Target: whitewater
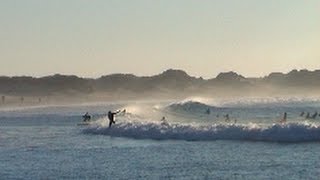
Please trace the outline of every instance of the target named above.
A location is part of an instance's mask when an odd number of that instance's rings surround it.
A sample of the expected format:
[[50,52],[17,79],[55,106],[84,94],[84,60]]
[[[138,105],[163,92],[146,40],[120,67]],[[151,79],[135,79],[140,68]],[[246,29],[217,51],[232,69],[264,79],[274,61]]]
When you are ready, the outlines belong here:
[[[297,114],[308,108],[312,110],[311,112],[316,111],[316,108],[306,107],[302,108],[290,107],[292,103],[299,104],[297,100],[287,100],[287,105],[281,108],[277,107],[286,101],[283,100],[279,101],[263,99],[261,102],[255,99],[253,101],[237,102],[232,105],[225,103],[223,107],[192,100],[186,100],[165,105],[161,107],[157,106],[152,109],[149,107],[128,107],[129,113],[123,115],[118,118],[119,123],[110,128],[108,126],[107,119],[100,119],[83,130],[84,133],[91,134],[100,134],[118,137],[123,137],[139,139],[170,140],[208,141],[213,140],[244,140],[253,141],[286,142],[297,142],[320,141],[320,121],[307,119]],[[281,110],[284,112],[292,112],[293,116],[288,123],[278,123],[281,119]],[[172,123],[167,122],[164,126],[158,119],[167,115]],[[216,117],[231,113],[234,118],[227,121],[224,117],[218,118]],[[132,110],[136,115],[129,112]],[[209,109],[210,113],[205,112]],[[133,117],[140,115],[140,117]]]
[[203,126],[181,125],[177,124],[164,126],[160,124],[150,123],[121,123],[110,128],[106,126],[93,126],[86,129],[82,132],[90,134],[100,134],[118,137],[123,137],[139,139],[169,140],[207,141],[214,140],[238,140],[259,141],[282,142],[297,142],[320,141],[320,125],[292,123],[282,125],[276,124],[266,127],[260,127],[254,124],[244,125],[213,125]]
[[[33,107],[24,107],[4,108],[0,109],[0,179],[318,179],[320,174],[318,162],[320,158],[320,118],[319,114],[314,118],[306,118],[307,113],[312,115],[320,111],[320,98],[279,97],[257,98],[215,98],[192,97],[182,100],[102,102],[97,103],[56,106],[52,105],[41,105]],[[109,110],[125,110],[127,111],[116,116],[116,123],[109,129],[106,114]],[[77,126],[82,120],[82,115],[87,112],[92,116],[92,122],[87,126]],[[288,114],[286,122],[280,122],[285,112]]]

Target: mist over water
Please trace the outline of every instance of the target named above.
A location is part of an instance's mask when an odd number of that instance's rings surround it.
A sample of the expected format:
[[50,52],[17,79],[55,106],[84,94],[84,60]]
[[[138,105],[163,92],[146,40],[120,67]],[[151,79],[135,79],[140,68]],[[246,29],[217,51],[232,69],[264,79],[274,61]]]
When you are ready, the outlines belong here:
[[[220,101],[211,99],[197,98],[189,98],[185,100],[158,105],[151,104],[147,106],[138,104],[124,107],[128,112],[118,117],[118,123],[111,128],[107,126],[106,120],[101,119],[94,123],[89,127],[82,131],[87,134],[97,134],[140,139],[171,140],[190,140],[194,141],[209,140],[238,140],[259,141],[282,142],[299,142],[320,141],[320,128],[318,118],[310,119],[300,116],[301,112],[309,111],[313,113],[317,111],[319,102],[318,100],[290,98],[291,99],[279,98],[262,98],[240,99]],[[287,123],[279,123],[285,111],[289,114]],[[165,117],[166,121],[164,125],[160,117]]]
[[[314,165],[320,157],[316,154],[320,149],[320,117],[306,118],[306,112],[313,114],[320,109],[320,101],[316,98],[279,97],[275,98],[219,98],[192,97],[180,100],[126,101],[79,104],[75,105],[58,105],[8,108],[0,109],[0,176],[9,179],[91,179],[126,179],[131,178],[136,179],[171,178],[178,179],[209,178],[264,179],[286,177],[283,179],[316,179],[319,174]],[[106,115],[109,110],[113,111],[125,109],[127,111],[116,116],[116,123],[109,128],[109,121]],[[82,121],[82,115],[87,112],[92,116],[92,122],[87,126],[78,126]],[[284,111],[288,114],[286,123],[280,123]],[[268,172],[262,167],[268,167]]]
[[72,0],[64,1],[49,1],[29,0],[25,1],[1,1],[0,12],[1,31],[0,36],[0,180],[73,180],[90,180],[183,179],[217,179],[258,180],[262,179],[319,180],[320,174],[320,67],[319,61],[320,33],[320,0],[265,1],[241,0],[179,1],[166,0],[156,1],[109,0],[99,1]]

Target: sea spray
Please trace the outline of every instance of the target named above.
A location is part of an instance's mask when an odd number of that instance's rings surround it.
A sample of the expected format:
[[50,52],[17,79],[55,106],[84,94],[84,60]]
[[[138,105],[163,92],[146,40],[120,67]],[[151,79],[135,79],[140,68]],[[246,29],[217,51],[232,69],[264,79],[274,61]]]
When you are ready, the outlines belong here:
[[121,122],[109,128],[105,125],[95,124],[83,129],[82,132],[88,134],[93,134],[106,135],[118,137],[124,137],[138,139],[170,140],[204,141],[223,140],[233,140],[256,141],[281,142],[303,142],[320,141],[320,126],[315,124],[299,123],[278,124],[274,124],[267,126],[258,125],[253,123],[249,124],[220,124],[206,125],[184,124],[171,124],[164,126],[159,123],[141,122]]

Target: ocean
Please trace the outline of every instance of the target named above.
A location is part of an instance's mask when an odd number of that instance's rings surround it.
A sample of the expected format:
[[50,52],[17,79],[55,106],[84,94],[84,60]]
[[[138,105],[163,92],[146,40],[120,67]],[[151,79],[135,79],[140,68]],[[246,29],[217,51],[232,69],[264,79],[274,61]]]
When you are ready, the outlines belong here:
[[[281,98],[277,97],[257,98],[212,99],[193,97],[183,100],[106,102],[69,105],[48,105],[28,107],[2,108],[0,112],[0,179],[131,179],[320,179],[320,116],[315,113],[320,111],[320,98]],[[116,123],[109,129],[106,115],[109,110],[125,110],[116,116]],[[92,122],[88,126],[78,124],[82,122],[82,115],[88,112],[92,117]],[[287,113],[286,122],[280,122],[283,117]],[[306,118],[308,112],[311,118]]]

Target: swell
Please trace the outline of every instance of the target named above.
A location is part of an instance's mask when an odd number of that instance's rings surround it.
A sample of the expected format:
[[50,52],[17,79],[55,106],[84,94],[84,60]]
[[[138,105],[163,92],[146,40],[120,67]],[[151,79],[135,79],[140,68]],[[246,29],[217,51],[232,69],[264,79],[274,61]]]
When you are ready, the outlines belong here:
[[138,139],[170,140],[204,141],[225,140],[261,141],[272,142],[313,142],[320,141],[320,125],[301,123],[275,124],[268,126],[264,126],[255,124],[239,125],[225,124],[203,125],[202,126],[190,124],[164,124],[148,122],[150,123],[134,122],[121,122],[123,123],[116,124],[110,128],[104,125],[97,124],[83,129],[83,133],[90,134],[107,135],[117,137],[122,137]]

